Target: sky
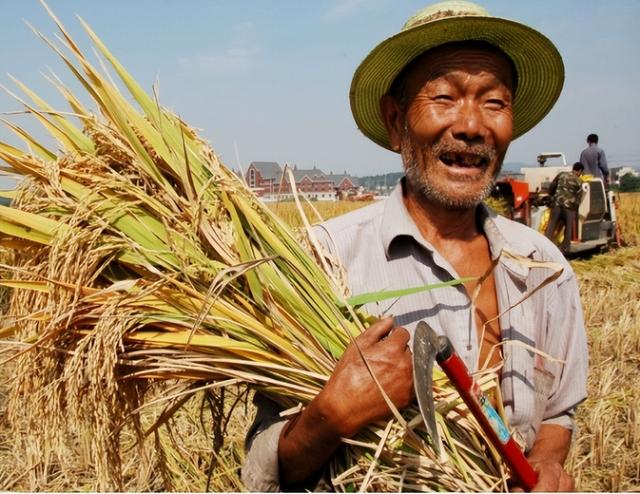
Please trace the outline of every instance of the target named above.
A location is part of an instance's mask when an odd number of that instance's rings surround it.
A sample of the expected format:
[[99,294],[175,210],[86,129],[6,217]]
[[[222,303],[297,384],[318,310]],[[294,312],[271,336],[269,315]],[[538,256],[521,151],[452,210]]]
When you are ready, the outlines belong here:
[[[327,172],[346,172],[359,176],[401,171],[399,156],[376,145],[361,134],[351,117],[348,96],[352,75],[359,63],[379,42],[396,33],[410,16],[430,2],[426,1],[397,0],[48,0],[49,5],[82,47],[90,51],[90,45],[75,15],[84,18],[145,89],[158,82],[161,102],[199,130],[230,168],[247,167],[251,161],[275,161],[305,168],[318,167]],[[640,168],[640,29],[640,0],[488,0],[480,2],[493,15],[513,19],[540,30],[556,44],[566,64],[565,88],[551,113],[535,128],[512,143],[504,162],[534,165],[537,153],[563,151],[569,163],[576,161],[589,133],[596,132],[612,166],[629,165]],[[56,107],[68,109],[41,74],[52,71],[73,88],[72,77],[54,54],[29,28],[26,21],[47,36],[55,36],[55,26],[37,0],[0,0],[0,11],[3,20],[0,35],[0,84],[15,89],[9,73],[28,85]],[[22,105],[0,90],[0,113],[20,111]],[[16,143],[14,136],[4,127],[0,129],[1,141]],[[23,115],[1,115],[30,129]]]

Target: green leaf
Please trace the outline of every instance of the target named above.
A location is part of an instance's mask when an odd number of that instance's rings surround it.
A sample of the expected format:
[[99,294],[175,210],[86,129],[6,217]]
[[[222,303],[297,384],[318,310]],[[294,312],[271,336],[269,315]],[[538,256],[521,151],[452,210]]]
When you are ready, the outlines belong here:
[[40,215],[0,205],[0,218],[8,223],[11,222],[15,226],[19,226],[29,232],[37,233],[43,237],[49,239],[57,229],[65,228],[69,228],[69,226],[58,221],[44,217]]
[[[0,119],[5,125],[17,135],[40,157],[47,161],[55,160],[56,155],[41,144],[27,132],[22,128],[3,119]],[[26,154],[23,151],[18,156]]]
[[17,97],[16,98],[40,120],[43,125],[48,129],[51,134],[56,136],[64,145],[70,148],[87,153],[95,153],[95,147],[92,140],[83,134],[81,130],[74,125],[66,118],[49,105],[33,91],[30,88],[14,77],[10,76],[16,85],[39,106],[43,111],[48,113],[59,125],[55,125],[48,120],[45,115]]
[[[478,279],[480,277],[465,277],[445,282],[439,283],[403,289],[373,292],[358,295],[348,299],[348,304],[357,307],[368,303],[372,303],[413,294],[428,291],[435,289],[459,285],[471,281]],[[338,302],[339,305],[344,305]]]

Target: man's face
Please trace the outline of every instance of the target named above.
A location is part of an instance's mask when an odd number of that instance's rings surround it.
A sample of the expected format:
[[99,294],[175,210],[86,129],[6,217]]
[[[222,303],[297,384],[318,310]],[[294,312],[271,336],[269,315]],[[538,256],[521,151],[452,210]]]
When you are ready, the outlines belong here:
[[404,92],[408,101],[405,112],[400,106],[393,119],[395,123],[393,132],[390,131],[391,143],[400,149],[410,189],[422,194],[426,199],[451,209],[468,209],[474,207],[489,195],[512,137],[513,117],[512,113],[513,81],[512,69],[504,55],[490,48],[468,44],[457,44],[431,50],[415,63],[406,76]]

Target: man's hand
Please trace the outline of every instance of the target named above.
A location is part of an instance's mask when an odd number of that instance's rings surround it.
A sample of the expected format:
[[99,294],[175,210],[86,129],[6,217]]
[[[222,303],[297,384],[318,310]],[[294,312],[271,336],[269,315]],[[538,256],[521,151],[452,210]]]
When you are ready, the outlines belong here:
[[[529,462],[538,475],[538,481],[532,492],[575,492],[575,483],[573,478],[562,468],[570,448],[571,442],[571,431],[562,426],[550,424],[542,424],[533,447],[528,456]],[[522,492],[522,489],[514,489],[513,492]]]
[[[351,437],[368,424],[391,416],[391,412],[378,387],[373,380],[356,346],[353,342],[346,350],[331,377],[317,398],[332,419],[340,435],[344,437]],[[408,346],[409,334],[403,327],[393,327],[393,318],[386,318],[375,323],[355,340],[359,348],[382,387],[395,406],[401,409],[409,405],[413,397],[412,355]]]
[[[302,483],[320,469],[340,445],[340,438],[352,436],[369,423],[389,417],[391,412],[364,363],[356,345],[352,343],[346,350],[324,388],[315,399],[311,401],[301,414],[288,423],[280,437],[278,451],[281,486],[295,486],[297,491],[310,488]],[[413,396],[412,361],[411,352],[407,345],[409,334],[404,328],[394,327],[392,317],[377,322],[355,339],[374,374],[396,407],[403,408],[410,404]]]
[[538,482],[531,492],[575,492],[575,483],[573,478],[566,473],[560,463],[553,461],[530,461],[530,463],[538,475]]

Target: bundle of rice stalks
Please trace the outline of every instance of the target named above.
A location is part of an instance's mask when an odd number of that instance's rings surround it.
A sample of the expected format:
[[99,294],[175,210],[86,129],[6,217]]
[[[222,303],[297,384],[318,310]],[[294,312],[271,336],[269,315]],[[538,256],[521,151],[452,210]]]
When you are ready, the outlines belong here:
[[[242,385],[270,394],[284,409],[308,402],[320,391],[346,346],[371,320],[349,305],[346,286],[333,262],[322,255],[310,232],[298,239],[217,157],[189,126],[143,91],[85,23],[83,27],[130,95],[124,95],[104,70],[97,70],[51,12],[62,35],[62,47],[39,35],[55,50],[95,104],[95,113],[56,78],[49,79],[70,105],[72,113],[55,110],[22,83],[15,82],[33,103],[23,102],[27,110],[55,137],[61,150],[55,153],[17,125],[6,123],[26,144],[28,152],[0,142],[0,158],[16,173],[26,176],[10,207],[0,206],[1,243],[15,250],[12,262],[3,266],[3,284],[14,292],[2,335],[22,342],[9,408],[10,416],[36,435],[37,441],[28,445],[29,454],[45,457],[72,437],[80,437],[92,454],[101,489],[122,489],[122,428],[134,430],[144,448],[144,438],[165,424],[196,390]],[[434,383],[444,453],[434,454],[415,406],[386,424],[375,424],[346,443],[333,465],[335,486],[340,489],[485,491],[506,488],[504,467],[457,395],[440,375]],[[164,413],[151,426],[140,421],[140,408],[160,392],[167,403]],[[493,387],[492,375],[486,376],[485,388]]]

